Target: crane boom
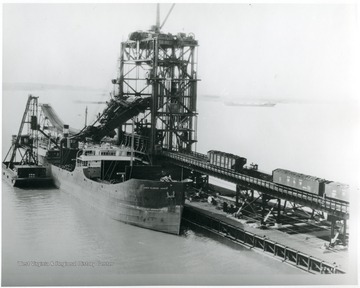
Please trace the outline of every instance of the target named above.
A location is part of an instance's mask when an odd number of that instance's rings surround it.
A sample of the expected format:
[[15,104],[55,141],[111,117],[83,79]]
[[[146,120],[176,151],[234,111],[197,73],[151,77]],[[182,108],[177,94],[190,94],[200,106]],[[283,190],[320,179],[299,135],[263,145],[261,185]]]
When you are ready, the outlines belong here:
[[160,30],[160,5],[161,4],[157,3],[156,18],[156,29],[157,31],[155,32],[159,32]]
[[165,24],[173,9],[175,5],[175,3],[173,3],[170,9],[163,22],[159,28],[160,31]]

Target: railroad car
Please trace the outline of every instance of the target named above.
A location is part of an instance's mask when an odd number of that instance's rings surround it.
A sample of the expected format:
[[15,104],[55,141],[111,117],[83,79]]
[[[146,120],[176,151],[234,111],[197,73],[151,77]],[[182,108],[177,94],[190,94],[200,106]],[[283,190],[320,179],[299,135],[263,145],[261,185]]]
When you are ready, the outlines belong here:
[[325,195],[327,198],[331,198],[343,201],[349,202],[349,199],[350,189],[349,185],[337,182],[329,181],[324,184],[324,191]]
[[325,184],[326,180],[316,177],[298,173],[283,169],[277,169],[273,171],[273,182],[279,184],[298,189],[307,192],[321,196],[323,196],[324,192]]
[[209,163],[212,165],[218,166],[222,168],[229,169],[231,169],[237,172],[238,172],[242,171],[243,167],[246,163],[247,159],[236,155],[219,151],[215,150],[209,150],[207,154]]

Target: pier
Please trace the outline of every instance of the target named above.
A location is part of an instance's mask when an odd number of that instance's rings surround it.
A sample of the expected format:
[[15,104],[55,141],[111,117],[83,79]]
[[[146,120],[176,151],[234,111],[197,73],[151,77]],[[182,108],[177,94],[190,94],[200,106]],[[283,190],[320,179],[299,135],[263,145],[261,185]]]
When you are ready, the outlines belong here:
[[[246,225],[246,221],[241,221],[218,210],[213,206],[207,203],[195,202],[187,202],[184,210],[183,221],[187,222],[205,229],[255,251],[274,258],[282,262],[289,264],[313,274],[344,274],[348,267],[347,251],[335,250],[331,253],[323,253],[327,251],[322,249],[324,241],[314,236],[310,237],[306,235],[298,234],[290,236],[276,229],[269,229],[263,230]],[[336,257],[332,254],[336,253]]]

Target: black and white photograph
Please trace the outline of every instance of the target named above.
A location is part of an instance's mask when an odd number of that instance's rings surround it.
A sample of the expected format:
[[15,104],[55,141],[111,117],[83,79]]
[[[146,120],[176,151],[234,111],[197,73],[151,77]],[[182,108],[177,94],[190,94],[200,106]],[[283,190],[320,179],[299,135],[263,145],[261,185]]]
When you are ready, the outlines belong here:
[[1,286],[254,286],[358,286],[358,218],[360,183],[359,11],[358,1],[265,2],[249,1],[228,3],[155,3],[90,3],[2,3],[2,227]]

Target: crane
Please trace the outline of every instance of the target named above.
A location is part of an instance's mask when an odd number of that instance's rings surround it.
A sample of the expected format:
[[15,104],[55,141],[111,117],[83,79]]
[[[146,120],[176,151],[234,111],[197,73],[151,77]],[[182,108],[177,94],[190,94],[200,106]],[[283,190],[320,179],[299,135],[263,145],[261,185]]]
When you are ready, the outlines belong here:
[[[38,101],[38,97],[34,96],[30,94],[27,101],[18,133],[14,138],[13,142],[9,150],[4,159],[3,163],[6,163],[7,168],[12,168],[18,150],[22,158],[20,163],[33,164],[37,165],[38,161],[37,157],[33,152],[33,141],[36,136],[37,138],[37,119]],[[28,135],[22,135],[23,129],[25,124],[30,124],[30,127]],[[10,161],[6,162],[6,160],[11,151]],[[20,148],[24,149],[25,153],[21,155]]]

